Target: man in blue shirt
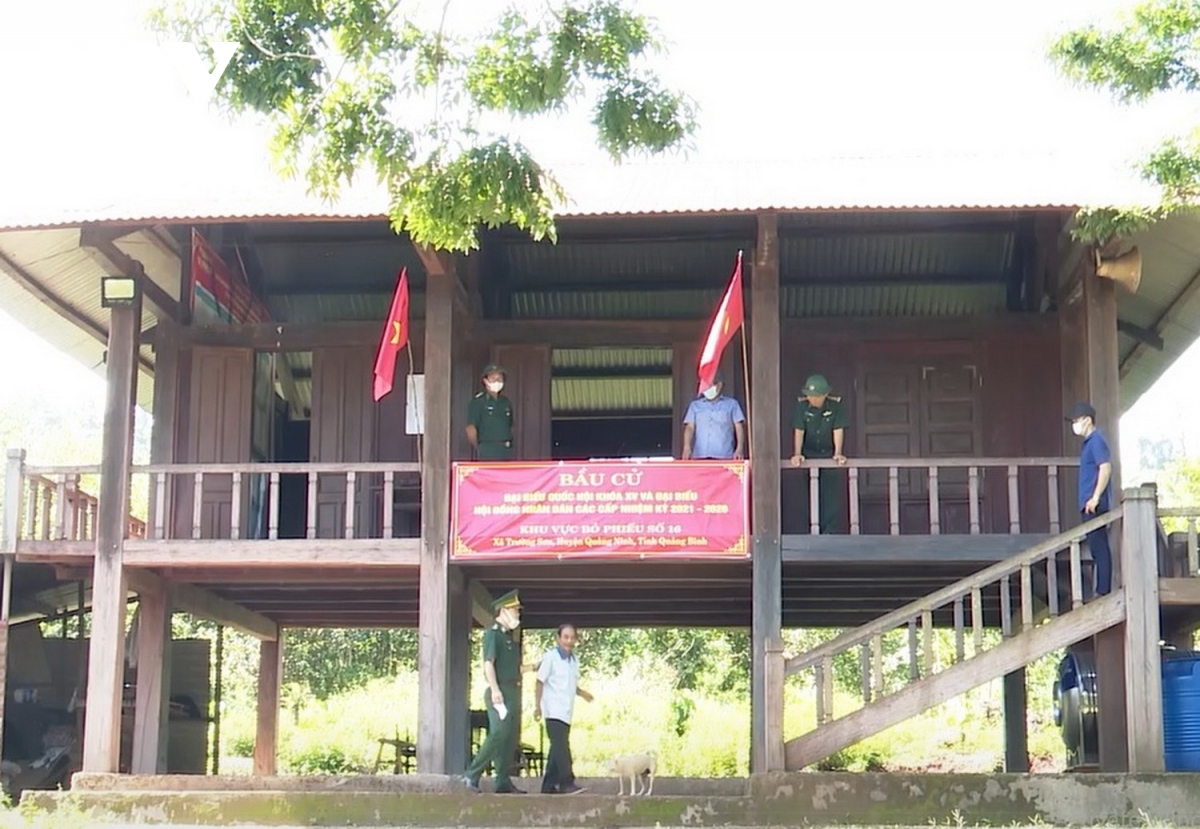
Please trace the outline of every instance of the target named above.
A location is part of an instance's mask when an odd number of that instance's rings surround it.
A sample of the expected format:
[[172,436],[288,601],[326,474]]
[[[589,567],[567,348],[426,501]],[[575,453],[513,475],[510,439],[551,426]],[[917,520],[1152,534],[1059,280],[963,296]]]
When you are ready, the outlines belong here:
[[574,651],[576,631],[573,625],[565,624],[557,628],[557,645],[546,652],[537,671],[535,719],[541,719],[544,715],[550,747],[542,783],[542,794],[576,794],[585,790],[575,783],[569,739],[575,696],[590,702],[593,698],[591,694],[578,687],[579,665]]
[[689,404],[684,420],[682,459],[744,459],[745,417],[742,408],[736,399],[723,396],[723,378],[718,372],[711,386]]
[[[1086,522],[1111,509],[1111,495],[1110,484],[1112,472],[1111,454],[1105,437],[1095,424],[1096,411],[1088,402],[1075,404],[1067,417],[1075,434],[1083,439],[1080,456],[1078,497],[1082,520]],[[1112,586],[1112,556],[1107,526],[1087,533],[1087,543],[1095,567],[1096,595],[1110,594]]]

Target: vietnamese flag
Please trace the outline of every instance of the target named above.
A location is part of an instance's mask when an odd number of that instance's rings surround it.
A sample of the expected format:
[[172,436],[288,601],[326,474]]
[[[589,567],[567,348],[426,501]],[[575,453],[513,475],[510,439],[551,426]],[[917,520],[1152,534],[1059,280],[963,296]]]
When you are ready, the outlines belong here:
[[377,402],[392,390],[397,356],[409,341],[409,295],[406,268],[402,268],[392,302],[390,311],[383,330],[374,366],[374,400]]
[[711,385],[721,360],[723,350],[744,322],[744,310],[742,284],[742,252],[738,251],[735,267],[728,286],[709,329],[699,360],[698,371],[700,394]]

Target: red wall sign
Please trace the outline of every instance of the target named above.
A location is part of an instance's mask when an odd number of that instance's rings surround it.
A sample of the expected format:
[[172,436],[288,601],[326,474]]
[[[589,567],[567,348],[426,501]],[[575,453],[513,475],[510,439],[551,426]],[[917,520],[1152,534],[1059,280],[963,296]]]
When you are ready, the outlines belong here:
[[452,515],[452,557],[462,559],[621,557],[711,557],[744,558],[749,556],[748,464],[740,461],[676,461],[672,462],[496,463],[455,463]]

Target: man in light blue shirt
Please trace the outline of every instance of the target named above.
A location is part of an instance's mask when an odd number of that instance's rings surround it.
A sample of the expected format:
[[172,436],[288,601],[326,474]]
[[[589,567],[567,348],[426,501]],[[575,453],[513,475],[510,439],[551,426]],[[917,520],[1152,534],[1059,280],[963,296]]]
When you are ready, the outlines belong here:
[[719,372],[714,378],[713,384],[689,405],[684,420],[682,459],[744,459],[745,417],[742,408],[735,398],[723,396],[723,378]]
[[541,789],[543,794],[575,794],[585,790],[575,784],[569,741],[569,736],[575,696],[590,702],[593,695],[578,687],[579,665],[575,655],[576,631],[572,625],[563,624],[557,630],[557,645],[546,652],[537,671],[535,720],[544,717],[550,746]]

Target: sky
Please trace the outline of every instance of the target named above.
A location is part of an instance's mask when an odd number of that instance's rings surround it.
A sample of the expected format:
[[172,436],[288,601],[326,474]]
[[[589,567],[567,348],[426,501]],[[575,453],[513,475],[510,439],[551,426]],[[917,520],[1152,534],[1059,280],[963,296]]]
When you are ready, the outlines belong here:
[[[619,172],[623,181],[699,180],[714,169],[735,170],[750,179],[768,168],[794,176],[799,188],[829,169],[857,171],[863,193],[912,188],[912,169],[965,169],[984,192],[1005,184],[1034,190],[1048,178],[1070,174],[1074,187],[1130,181],[1130,164],[1165,135],[1200,123],[1196,104],[1176,97],[1134,107],[1118,107],[1103,93],[1079,90],[1061,79],[1043,56],[1052,37],[1070,26],[1107,18],[1129,3],[1116,0],[1010,0],[988,3],[957,0],[750,0],[711,6],[692,0],[639,0],[637,8],[655,18],[670,47],[653,65],[667,83],[685,89],[698,103],[701,128],[687,156],[631,163],[615,173],[595,145],[584,113],[495,126],[514,130],[582,203],[639,197],[640,191],[612,192]],[[193,200],[221,188],[272,187],[263,124],[231,123],[191,95],[165,53],[142,26],[147,0],[7,0],[0,10],[0,218],[142,198]],[[1186,379],[1200,376],[1200,351],[1194,346],[1122,422],[1123,455],[1143,436],[1179,435],[1192,454],[1200,454],[1200,423],[1182,417],[1200,404]],[[64,376],[72,393],[103,393],[101,380],[76,364],[59,365],[35,336],[0,314],[0,350],[23,358],[0,360],[0,388],[59,389]],[[428,21],[446,9],[448,28],[463,32],[503,6],[491,0],[406,0],[404,8]]]

